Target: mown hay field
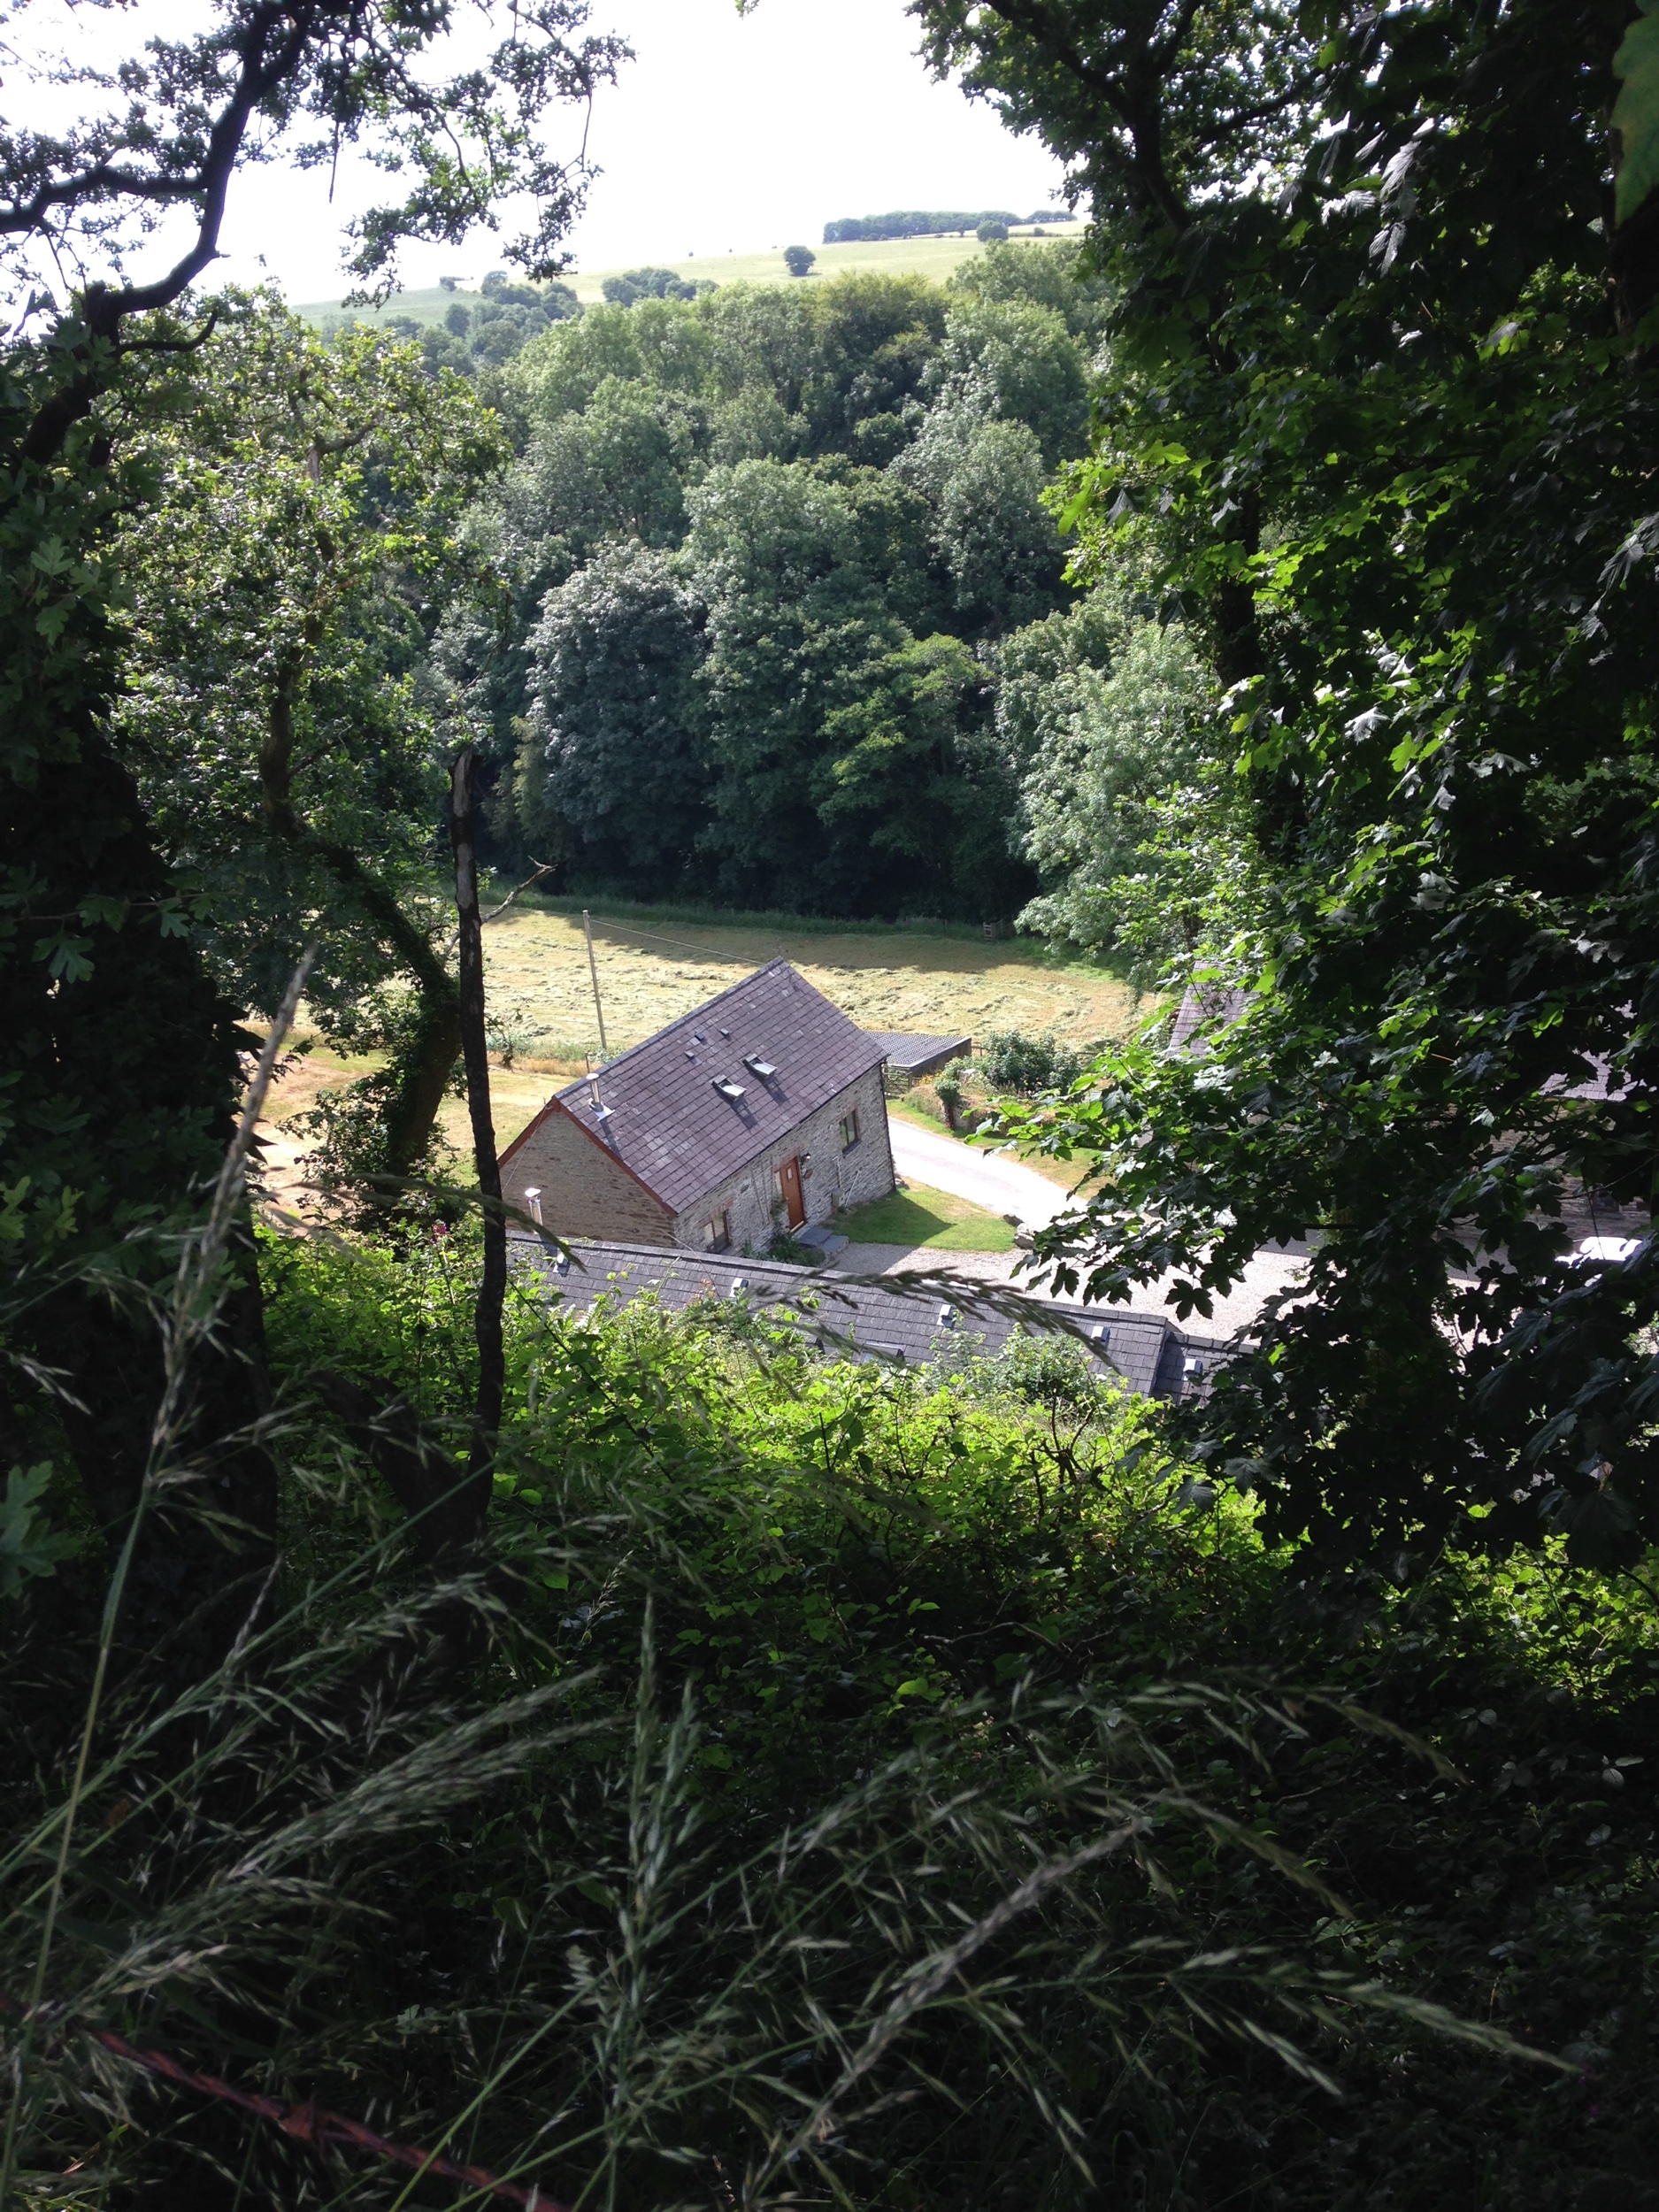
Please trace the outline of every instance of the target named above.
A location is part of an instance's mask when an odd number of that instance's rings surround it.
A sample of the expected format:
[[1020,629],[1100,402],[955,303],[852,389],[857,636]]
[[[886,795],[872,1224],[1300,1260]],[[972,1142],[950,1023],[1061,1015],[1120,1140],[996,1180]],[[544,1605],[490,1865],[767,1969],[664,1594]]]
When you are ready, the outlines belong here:
[[[609,1052],[612,1056],[697,1007],[770,960],[782,956],[864,1028],[983,1038],[993,1030],[1049,1031],[1071,1044],[1126,1035],[1156,1013],[1159,1002],[1086,962],[1062,959],[1031,941],[985,941],[964,933],[874,926],[866,929],[651,918],[640,921],[594,915],[594,942]],[[511,910],[485,929],[487,991],[491,1018],[493,1118],[498,1147],[511,1142],[557,1087],[601,1053],[592,983],[580,913],[540,906]],[[349,1060],[315,1038],[275,1086],[264,1127],[267,1173],[274,1190],[298,1191],[308,1142],[292,1125],[319,1095],[379,1064],[378,1056]],[[472,1146],[465,1101],[449,1097],[441,1111],[444,1135],[465,1158]]]
[[[1096,966],[1057,958],[1037,945],[914,928],[820,929],[789,925],[621,919],[594,914],[595,954],[609,1051],[612,1056],[724,990],[770,960],[782,956],[863,1028],[934,1034],[958,1033],[982,1039],[992,1030],[1050,1031],[1071,1044],[1125,1036],[1156,1012],[1156,1003]],[[543,908],[505,914],[486,931],[486,974],[493,1021],[512,1040],[515,1061],[578,1069],[601,1048],[580,915]]]

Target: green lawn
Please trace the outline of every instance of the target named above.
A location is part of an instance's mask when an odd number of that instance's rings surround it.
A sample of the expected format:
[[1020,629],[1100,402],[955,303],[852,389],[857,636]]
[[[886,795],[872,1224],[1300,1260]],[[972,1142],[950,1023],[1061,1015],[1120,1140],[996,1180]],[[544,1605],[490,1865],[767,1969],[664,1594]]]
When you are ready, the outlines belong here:
[[933,1133],[950,1133],[941,1114],[933,1113],[915,1103],[907,1096],[888,1097],[887,1103],[890,1118],[896,1115]]
[[1002,1217],[986,1211],[956,1195],[918,1185],[912,1185],[885,1198],[836,1216],[833,1226],[855,1241],[943,1250],[1002,1252],[1013,1248],[1014,1230]]

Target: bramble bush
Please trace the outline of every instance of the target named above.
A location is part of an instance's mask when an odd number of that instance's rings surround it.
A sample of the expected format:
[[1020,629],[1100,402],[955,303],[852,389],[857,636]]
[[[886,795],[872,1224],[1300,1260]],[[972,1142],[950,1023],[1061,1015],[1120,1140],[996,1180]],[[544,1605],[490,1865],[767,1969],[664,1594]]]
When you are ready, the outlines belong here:
[[1050,1032],[1033,1036],[1016,1030],[993,1033],[987,1037],[978,1056],[986,1080],[995,1091],[1027,1094],[1068,1087],[1087,1064],[1090,1056],[1086,1050],[1075,1050],[1060,1043]]

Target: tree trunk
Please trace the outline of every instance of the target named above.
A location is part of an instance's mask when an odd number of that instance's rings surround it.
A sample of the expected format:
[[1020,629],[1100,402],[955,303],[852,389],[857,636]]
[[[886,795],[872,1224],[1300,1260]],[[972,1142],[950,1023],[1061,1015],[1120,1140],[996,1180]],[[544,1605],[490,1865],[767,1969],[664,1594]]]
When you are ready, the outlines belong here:
[[420,1002],[414,1041],[399,1063],[399,1083],[388,1105],[385,1126],[385,1169],[389,1177],[401,1179],[412,1175],[423,1159],[463,1041],[461,999],[455,980],[428,940],[403,910],[394,894],[348,849],[319,840],[318,849],[338,881],[352,895],[382,941],[413,977]]
[[503,1315],[506,1281],[506,1239],[500,1178],[490,1106],[480,913],[478,895],[474,800],[477,762],[476,749],[468,745],[457,758],[452,773],[450,827],[454,854],[458,923],[459,987],[463,1048],[483,1225],[484,1263],[473,1320],[480,1362],[471,1457],[474,1510],[480,1531],[488,1508],[504,1392]]
[[456,984],[431,942],[405,911],[394,893],[350,848],[319,836],[294,805],[292,792],[295,699],[303,680],[308,640],[303,637],[278,671],[271,694],[258,766],[265,816],[273,833],[288,845],[314,851],[385,947],[416,981],[419,1009],[414,1038],[396,1064],[397,1085],[386,1107],[383,1171],[395,1182],[413,1175],[424,1157],[461,1045],[460,1003]]
[[[0,964],[0,1095],[8,1109],[0,1181],[48,1199],[73,1193],[72,1233],[12,1248],[21,1311],[7,1333],[62,1380],[58,1421],[105,1541],[117,1545],[142,1493],[164,1386],[164,1348],[155,1310],[172,1286],[178,1231],[200,1217],[232,1130],[240,1078],[234,1011],[220,998],[188,938],[164,933],[160,915],[172,887],[151,842],[136,788],[87,714],[73,756],[42,764],[31,790],[11,784],[0,840],[0,879],[28,887],[27,902]],[[169,1441],[168,1458],[202,1471],[146,1511],[124,1615],[124,1643],[170,1642],[173,1671],[200,1674],[224,1652],[274,1553],[277,1475],[268,1453],[245,1432],[269,1403],[258,1279],[244,1219],[219,1335],[197,1355],[180,1435]],[[62,921],[99,917],[73,930],[79,953],[54,977],[51,945]],[[42,1400],[19,1411],[49,1451],[52,1417]]]

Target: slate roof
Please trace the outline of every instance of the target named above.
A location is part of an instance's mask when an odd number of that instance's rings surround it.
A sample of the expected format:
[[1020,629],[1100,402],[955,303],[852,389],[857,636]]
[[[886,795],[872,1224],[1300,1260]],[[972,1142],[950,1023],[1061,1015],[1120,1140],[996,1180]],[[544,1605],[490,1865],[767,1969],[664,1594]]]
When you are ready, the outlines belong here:
[[[882,1061],[881,1047],[781,959],[763,968],[611,1062],[598,1074],[599,1097],[608,1114],[595,1115],[590,1079],[585,1077],[558,1093],[557,1097],[585,1127],[599,1134],[634,1174],[677,1213],[682,1213]],[[715,1087],[721,1080],[742,1093],[733,1099]]]
[[1229,1025],[1239,1018],[1250,995],[1246,990],[1210,984],[1201,987],[1187,987],[1174,1018],[1167,1047],[1170,1051],[1203,1055],[1211,1048],[1211,1034],[1196,1035],[1202,1027],[1212,1033],[1215,1027]]
[[940,1287],[918,1285],[909,1292],[795,1265],[599,1240],[572,1240],[568,1271],[560,1273],[555,1240],[515,1234],[510,1246],[512,1265],[539,1277],[566,1309],[582,1312],[603,1296],[622,1302],[649,1292],[670,1312],[680,1312],[705,1298],[727,1299],[740,1281],[751,1305],[795,1318],[826,1350],[918,1365],[961,1352],[995,1355],[1014,1333],[1077,1330],[1090,1357],[1118,1375],[1139,1394],[1175,1400],[1205,1393],[1222,1346],[1185,1333],[1158,1315],[1053,1302],[1019,1294],[1005,1286],[953,1287],[948,1302]]
[[1623,1076],[1614,1079],[1609,1058],[1601,1055],[1586,1055],[1591,1071],[1588,1079],[1569,1087],[1564,1075],[1558,1073],[1548,1078],[1540,1087],[1540,1096],[1559,1095],[1566,1098],[1597,1102],[1622,1100],[1628,1094],[1629,1085]]
[[890,1066],[910,1075],[924,1075],[942,1068],[952,1059],[965,1056],[972,1048],[971,1036],[937,1036],[897,1033],[866,1032],[872,1043],[881,1048]]

